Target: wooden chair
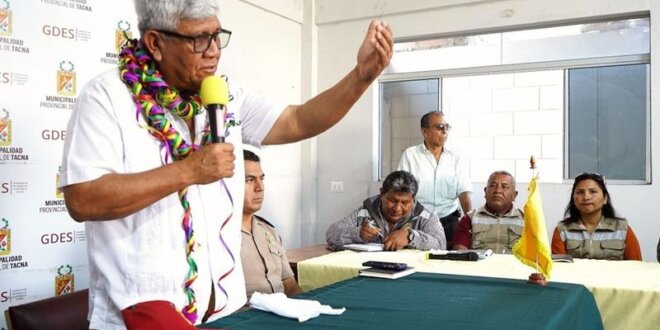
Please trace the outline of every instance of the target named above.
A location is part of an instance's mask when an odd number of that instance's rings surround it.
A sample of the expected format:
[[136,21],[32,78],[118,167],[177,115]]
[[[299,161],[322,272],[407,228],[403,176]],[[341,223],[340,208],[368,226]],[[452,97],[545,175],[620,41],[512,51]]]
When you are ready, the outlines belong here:
[[64,295],[40,300],[24,304],[9,307],[6,312],[6,319],[8,324],[9,330],[34,330],[39,329],[62,330],[86,330],[90,327],[87,320],[88,308],[88,289],[78,291]]

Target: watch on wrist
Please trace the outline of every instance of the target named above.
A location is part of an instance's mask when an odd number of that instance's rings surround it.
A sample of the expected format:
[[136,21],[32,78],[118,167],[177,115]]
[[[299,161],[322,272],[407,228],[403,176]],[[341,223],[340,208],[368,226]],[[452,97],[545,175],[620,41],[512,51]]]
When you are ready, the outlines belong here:
[[408,230],[408,236],[407,236],[409,241],[409,245],[411,243],[414,237],[414,233],[413,230],[409,229]]

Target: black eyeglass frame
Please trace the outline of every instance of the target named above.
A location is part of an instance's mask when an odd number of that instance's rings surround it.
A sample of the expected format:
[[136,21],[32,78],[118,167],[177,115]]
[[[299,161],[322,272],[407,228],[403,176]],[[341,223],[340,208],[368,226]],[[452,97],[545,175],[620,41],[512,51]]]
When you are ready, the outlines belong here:
[[[213,40],[216,40],[216,44],[220,49],[224,49],[228,44],[230,40],[232,32],[230,30],[222,29],[218,31],[211,34],[203,34],[195,36],[191,36],[185,35],[172,31],[156,29],[155,31],[171,37],[192,41],[193,46],[193,50],[195,53],[202,54],[206,52],[210,47]],[[206,42],[206,45],[203,50],[200,51],[198,48],[198,43],[205,44],[202,42]],[[222,36],[227,36],[224,40]]]

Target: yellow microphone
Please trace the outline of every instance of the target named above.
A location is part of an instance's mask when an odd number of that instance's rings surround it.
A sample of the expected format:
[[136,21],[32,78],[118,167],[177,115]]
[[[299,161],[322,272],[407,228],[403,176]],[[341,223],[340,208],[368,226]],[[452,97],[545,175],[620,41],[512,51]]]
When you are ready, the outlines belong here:
[[[226,81],[220,77],[213,75],[204,78],[201,84],[200,95],[203,105],[209,114],[209,121],[211,133],[211,139],[213,143],[224,142],[224,133],[226,114],[226,106],[228,102],[228,87]],[[221,127],[218,127],[217,112],[221,111],[222,118]],[[217,134],[222,131],[222,134]]]

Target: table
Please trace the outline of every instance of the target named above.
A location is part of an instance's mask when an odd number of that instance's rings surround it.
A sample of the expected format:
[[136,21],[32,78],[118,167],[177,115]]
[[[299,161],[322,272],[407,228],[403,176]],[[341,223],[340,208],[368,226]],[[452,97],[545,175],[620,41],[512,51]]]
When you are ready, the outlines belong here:
[[287,257],[289,264],[293,272],[297,280],[297,266],[298,262],[315,257],[316,257],[331,253],[332,251],[327,249],[325,244],[319,244],[317,245],[309,246],[292,249],[286,251]]
[[396,280],[356,277],[302,294],[298,298],[312,299],[336,308],[346,307],[346,312],[338,316],[325,315],[300,323],[296,320],[257,310],[250,310],[232,315],[203,326],[209,328],[256,329],[326,328],[341,329],[422,329],[432,328],[465,329],[602,329],[603,325],[592,294],[582,285],[553,282],[546,287],[531,285],[519,280],[469,276],[425,273],[416,273]]
[[[660,321],[660,264],[636,261],[615,261],[575,259],[574,263],[555,263],[550,283],[559,282],[581,284],[591,291],[596,301],[606,329],[659,329]],[[405,250],[396,252],[364,252],[342,251],[298,262],[299,284],[305,291],[317,288],[356,276],[363,262],[368,260],[404,262],[416,268],[420,272],[482,276],[526,280],[533,269],[520,263],[514,256],[497,254],[477,262],[468,262],[437,260],[427,260],[425,252],[413,250]]]

